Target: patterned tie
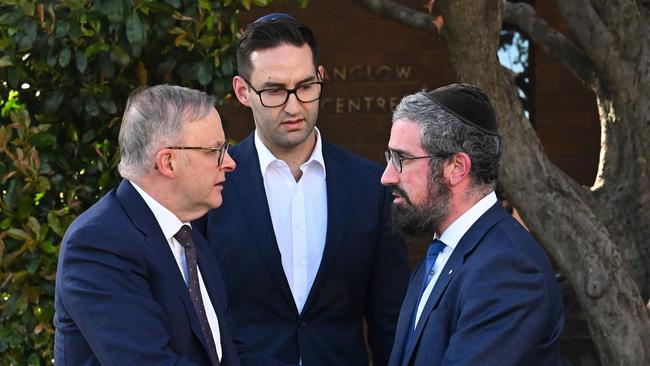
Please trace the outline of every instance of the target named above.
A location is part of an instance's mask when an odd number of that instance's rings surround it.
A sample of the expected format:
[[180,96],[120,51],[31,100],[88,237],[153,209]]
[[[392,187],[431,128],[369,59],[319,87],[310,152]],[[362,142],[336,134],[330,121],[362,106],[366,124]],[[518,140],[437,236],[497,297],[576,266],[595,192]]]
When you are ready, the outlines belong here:
[[173,237],[184,247],[187,266],[188,268],[188,286],[191,299],[199,320],[200,325],[208,345],[210,358],[213,365],[219,365],[219,361],[217,353],[214,339],[206,314],[199,285],[196,248],[195,244],[192,238],[191,229],[189,225],[183,225],[179,231]]

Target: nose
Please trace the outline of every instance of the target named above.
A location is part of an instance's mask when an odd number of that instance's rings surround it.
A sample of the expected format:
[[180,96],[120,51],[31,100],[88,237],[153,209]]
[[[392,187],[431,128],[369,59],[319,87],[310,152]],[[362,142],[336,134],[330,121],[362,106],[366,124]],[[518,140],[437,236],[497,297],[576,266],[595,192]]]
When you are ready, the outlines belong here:
[[226,171],[227,172],[232,172],[236,167],[236,163],[232,157],[230,155],[228,151],[226,151],[226,154],[220,167],[219,168]]
[[382,184],[386,186],[393,186],[398,184],[399,182],[399,175],[396,170],[391,163],[388,163],[382,175],[381,180],[381,184]]
[[297,98],[296,94],[295,93],[291,93],[288,97],[287,101],[284,105],[284,111],[289,114],[293,115],[299,112],[301,107],[301,102]]

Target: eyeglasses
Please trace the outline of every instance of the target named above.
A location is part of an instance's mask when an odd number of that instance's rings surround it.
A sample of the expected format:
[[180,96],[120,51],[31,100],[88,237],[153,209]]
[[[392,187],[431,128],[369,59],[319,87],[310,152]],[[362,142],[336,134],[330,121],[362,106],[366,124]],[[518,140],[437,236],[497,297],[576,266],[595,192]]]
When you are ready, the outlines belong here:
[[424,156],[410,157],[405,157],[394,151],[389,149],[384,152],[387,164],[391,163],[395,169],[398,173],[402,173],[403,167],[403,161],[408,160],[415,160],[429,158],[441,158],[446,159],[453,155],[448,153],[441,153]]
[[227,151],[229,147],[229,143],[225,142],[224,144],[218,147],[204,147],[182,146],[174,146],[166,147],[167,149],[184,150],[203,150],[213,152],[219,152],[217,159],[217,166],[221,166],[225,157]]
[[259,90],[255,89],[249,80],[243,77],[242,78],[259,97],[262,105],[269,108],[281,106],[285,104],[291,94],[294,94],[298,100],[303,103],[308,103],[320,99],[322,87],[323,82],[319,81],[305,83],[300,85],[293,89],[279,88],[271,88]]

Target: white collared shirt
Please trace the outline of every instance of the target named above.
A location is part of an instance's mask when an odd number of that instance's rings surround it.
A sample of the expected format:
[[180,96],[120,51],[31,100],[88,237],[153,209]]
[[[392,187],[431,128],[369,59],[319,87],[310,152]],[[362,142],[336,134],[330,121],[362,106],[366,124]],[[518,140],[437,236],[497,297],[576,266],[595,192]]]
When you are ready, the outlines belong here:
[[[153,213],[163,233],[169,244],[180,271],[186,284],[188,283],[188,272],[187,268],[184,247],[173,237],[183,225],[189,225],[191,228],[191,223],[183,223],[169,210],[154,199],[135,183],[130,181],[133,186],[142,197],[147,205]],[[220,361],[222,357],[222,348],[220,338],[219,322],[215,311],[205,286],[200,269],[197,265],[199,285],[206,314],[208,321],[214,340],[218,357]]]
[[433,267],[433,277],[427,286],[423,293],[417,308],[416,317],[414,323],[414,328],[416,327],[422,312],[433,289],[437,280],[451,255],[453,251],[463,236],[477,220],[497,202],[497,198],[495,193],[491,192],[483,198],[452,223],[442,234],[439,239],[447,245],[438,256]]
[[280,252],[283,269],[299,313],[302,311],[319,268],[325,245],[327,229],[327,202],[326,173],[322,150],[322,143],[319,131],[315,128],[317,141],[310,158],[300,166],[302,177],[296,182],[287,164],[283,161],[276,158],[263,143],[256,130],[254,140],[258,155],[268,204],[278,247]]

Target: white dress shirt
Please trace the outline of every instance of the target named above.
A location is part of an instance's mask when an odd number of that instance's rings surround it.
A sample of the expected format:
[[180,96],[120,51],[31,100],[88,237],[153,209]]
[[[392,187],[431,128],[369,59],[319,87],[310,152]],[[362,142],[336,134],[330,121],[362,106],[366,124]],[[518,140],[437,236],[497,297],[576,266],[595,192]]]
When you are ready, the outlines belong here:
[[[183,225],[189,225],[191,228],[191,223],[183,223],[170,211],[159,203],[138,186],[138,185],[131,181],[131,183],[142,197],[147,205],[153,213],[163,233],[169,244],[180,271],[186,284],[188,283],[188,275],[184,247],[173,237]],[[214,340],[218,357],[221,361],[222,353],[222,348],[220,340],[220,332],[218,319],[202,278],[200,268],[197,267],[199,285],[206,314],[208,321]]]
[[453,251],[463,236],[478,219],[491,207],[498,201],[495,193],[491,192],[483,198],[451,224],[442,234],[438,239],[447,245],[438,256],[433,267],[433,277],[427,286],[423,293],[417,308],[416,319],[415,317],[414,328],[416,327],[422,312],[438,278],[442,270],[445,266]]
[[286,163],[276,158],[262,142],[256,130],[255,135],[255,146],[258,154],[268,205],[285,275],[291,290],[298,312],[302,312],[305,303],[319,268],[325,245],[327,229],[327,202],[326,173],[322,150],[320,132],[316,129],[316,144],[310,158],[300,166],[303,175],[297,182]]

